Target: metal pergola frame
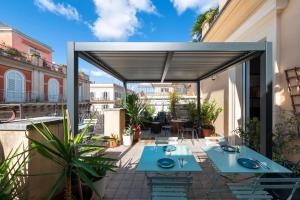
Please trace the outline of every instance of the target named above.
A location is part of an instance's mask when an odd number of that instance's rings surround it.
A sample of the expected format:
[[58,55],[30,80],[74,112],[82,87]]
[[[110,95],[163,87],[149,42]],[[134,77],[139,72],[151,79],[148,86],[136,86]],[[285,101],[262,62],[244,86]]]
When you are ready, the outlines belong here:
[[[72,134],[78,133],[78,58],[81,58],[123,82],[126,91],[127,83],[148,82],[193,82],[197,84],[197,101],[198,109],[200,109],[200,87],[201,81],[236,64],[244,62],[256,56],[260,56],[261,60],[260,73],[260,121],[261,125],[260,142],[260,149],[262,153],[271,158],[272,156],[272,96],[272,77],[273,73],[272,50],[272,44],[269,42],[242,42],[200,43],[180,43],[146,42],[86,42],[68,42],[67,47],[67,87],[68,95],[67,104],[70,115],[71,122]],[[162,72],[160,77],[156,79],[127,79],[123,74],[119,72],[102,59],[93,55],[92,52],[102,52],[117,53],[124,52],[128,53],[135,52],[146,52],[150,53],[157,52],[166,52],[165,60]],[[185,80],[181,78],[169,79],[166,78],[174,52],[199,52],[203,53],[226,52],[242,52],[243,54],[236,57],[209,70],[199,77]],[[186,73],[183,69],[182,73]]]

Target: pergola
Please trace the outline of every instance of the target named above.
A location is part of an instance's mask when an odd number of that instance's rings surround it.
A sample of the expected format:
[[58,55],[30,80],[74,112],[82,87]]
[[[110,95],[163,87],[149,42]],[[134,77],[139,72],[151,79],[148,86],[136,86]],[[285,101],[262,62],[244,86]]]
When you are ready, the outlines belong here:
[[254,57],[260,56],[261,60],[260,73],[260,119],[261,123],[260,144],[261,153],[271,158],[272,154],[272,76],[273,72],[272,59],[272,44],[268,42],[244,42],[200,43],[175,43],[145,42],[141,43],[137,42],[69,42],[67,45],[67,84],[68,94],[67,104],[70,115],[72,131],[73,135],[78,132],[78,59],[79,57],[123,82],[126,91],[127,83],[144,82],[192,82],[197,83],[197,104],[199,109],[200,103],[200,87],[201,81],[234,65],[240,63],[245,62]]

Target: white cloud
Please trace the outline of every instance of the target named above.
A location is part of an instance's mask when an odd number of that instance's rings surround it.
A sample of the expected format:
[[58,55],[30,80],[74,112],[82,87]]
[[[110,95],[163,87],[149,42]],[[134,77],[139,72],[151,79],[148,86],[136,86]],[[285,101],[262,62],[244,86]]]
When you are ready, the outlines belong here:
[[156,9],[150,0],[93,0],[96,8],[96,13],[98,16],[97,20],[93,23],[90,27],[93,33],[98,39],[103,40],[125,40],[129,37],[135,34],[137,30],[140,26],[140,22],[137,16],[137,12],[156,13]]
[[99,70],[95,71],[92,70],[91,72],[91,76],[98,77],[106,77],[111,78],[113,77],[108,74],[104,72]]
[[55,14],[65,16],[67,19],[72,20],[76,20],[76,21],[80,20],[80,16],[76,8],[68,4],[58,3],[53,2],[53,0],[35,0],[35,4],[40,8],[43,10],[46,10]]
[[179,15],[183,13],[184,12],[189,9],[194,10],[198,13],[204,12],[213,7],[217,6],[218,4],[218,0],[170,0],[177,11],[177,12]]

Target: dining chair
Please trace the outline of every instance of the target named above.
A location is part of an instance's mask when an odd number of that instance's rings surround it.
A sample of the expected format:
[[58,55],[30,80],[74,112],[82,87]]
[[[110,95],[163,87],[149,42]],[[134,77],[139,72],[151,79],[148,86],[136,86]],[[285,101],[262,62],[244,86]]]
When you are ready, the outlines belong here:
[[297,189],[300,189],[300,178],[257,178],[253,180],[251,181],[253,182],[237,183],[229,183],[227,184],[232,192],[238,200],[239,199],[247,199],[251,200],[258,199],[275,199],[269,191],[274,189],[275,190],[281,190],[286,189],[290,190],[289,196],[284,199],[288,200],[292,200],[294,196]]
[[156,176],[152,177],[148,177],[148,184],[150,187],[151,195],[151,199],[154,200],[167,200],[169,199],[184,200],[188,199],[188,195],[190,188],[192,184],[192,177],[180,177],[160,176]]
[[179,133],[181,136],[182,141],[184,138],[184,134],[187,133],[191,133],[192,138],[192,142],[195,138],[195,135],[198,141],[199,139],[198,135],[197,130],[194,126],[194,123],[190,121],[186,122],[185,122],[181,128]]

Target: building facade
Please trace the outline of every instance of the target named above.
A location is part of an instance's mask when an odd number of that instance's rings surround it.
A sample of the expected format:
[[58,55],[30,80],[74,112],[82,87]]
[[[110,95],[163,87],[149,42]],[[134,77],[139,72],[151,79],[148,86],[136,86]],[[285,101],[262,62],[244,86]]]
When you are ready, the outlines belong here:
[[120,106],[120,102],[121,98],[125,93],[124,87],[122,87],[116,84],[90,84],[90,94],[91,110],[94,111],[98,111],[100,112],[106,109],[113,108],[119,108]]
[[[52,63],[52,50],[49,46],[38,41],[7,25],[0,23],[0,94],[1,120],[9,117],[12,109],[16,111],[19,118],[30,117],[36,117],[50,115],[54,113],[58,113],[63,104],[65,106],[66,96],[66,65],[56,65]],[[81,112],[89,109],[89,77],[82,73],[79,74],[80,102],[80,108]]]
[[[272,42],[273,58],[273,125],[280,121],[280,114],[284,112],[293,112],[291,99],[289,95],[287,81],[285,76],[285,70],[300,66],[299,51],[300,53],[300,23],[294,21],[300,17],[299,7],[300,9],[300,1],[294,0],[259,0],[247,1],[231,0],[229,1],[221,0],[219,8],[220,10],[219,14],[210,26],[202,38],[202,42],[261,42],[265,41]],[[242,125],[244,120],[248,118],[257,117],[257,110],[259,110],[259,85],[260,71],[259,73],[260,59],[254,58],[245,63],[241,63],[242,67],[233,67],[217,75],[215,79],[209,78],[201,82],[201,98],[215,98],[225,111],[221,114],[216,123],[216,129],[233,139],[235,138],[233,131],[237,127]],[[245,93],[244,87],[250,87],[250,94]],[[245,101],[249,101],[248,107],[243,107]]]
[[153,83],[149,85],[145,85],[141,84],[138,88],[137,91],[140,95],[141,99],[145,101],[155,109],[155,113],[157,113],[161,111],[168,112],[170,103],[169,98],[170,93],[174,92],[175,91],[178,95],[180,97],[180,101],[178,103],[179,105],[183,105],[188,103],[192,101],[196,102],[196,93],[195,84],[187,83]]

